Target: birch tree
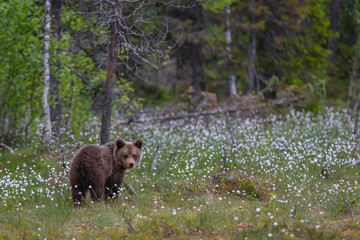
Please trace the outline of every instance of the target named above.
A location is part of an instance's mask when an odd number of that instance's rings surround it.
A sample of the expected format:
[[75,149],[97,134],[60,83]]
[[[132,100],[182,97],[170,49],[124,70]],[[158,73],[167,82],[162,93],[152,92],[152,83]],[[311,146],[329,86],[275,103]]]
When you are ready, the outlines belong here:
[[229,80],[229,85],[230,95],[231,97],[236,96],[237,92],[235,75],[233,71],[233,66],[232,62],[231,49],[232,40],[231,31],[230,17],[231,11],[230,4],[228,3],[226,3],[225,12],[226,12],[225,19],[226,29],[225,36],[227,44],[226,46],[227,56],[227,63],[229,70],[229,77],[228,82]]
[[44,37],[44,58],[43,56],[44,64],[43,88],[42,101],[42,105],[44,113],[43,122],[44,120],[44,131],[43,144],[45,145],[49,143],[51,139],[52,135],[50,109],[48,101],[50,82],[50,78],[49,57],[49,53],[50,31],[50,0],[46,0],[45,3],[45,14]]
[[[231,5],[236,1],[232,0],[224,0],[220,1],[214,0],[204,1],[203,5],[205,9],[209,10],[214,13],[219,15],[219,18],[223,25],[224,33],[224,38],[225,42],[224,47],[226,66],[224,70],[228,71],[227,72],[228,77],[227,84],[228,82],[228,87],[229,97],[233,97],[237,95],[236,79],[235,74],[233,60],[232,46],[233,42],[232,38],[231,11]],[[224,23],[222,22],[224,18]]]

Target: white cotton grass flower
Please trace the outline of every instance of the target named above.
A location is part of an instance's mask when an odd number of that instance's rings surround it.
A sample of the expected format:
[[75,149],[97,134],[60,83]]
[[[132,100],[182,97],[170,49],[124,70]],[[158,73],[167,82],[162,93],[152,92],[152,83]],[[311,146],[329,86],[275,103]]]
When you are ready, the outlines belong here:
[[[263,211],[274,226],[282,225],[274,220],[278,214],[285,214],[283,209],[292,209],[286,213],[303,224],[309,223],[309,219],[296,219],[300,209],[310,212],[317,209],[321,218],[326,218],[329,205],[334,202],[348,203],[360,197],[359,186],[359,173],[355,172],[352,178],[336,178],[341,168],[360,160],[354,151],[357,147],[354,137],[348,135],[349,129],[353,129],[353,123],[346,113],[325,108],[324,113],[317,115],[309,112],[292,110],[287,115],[281,116],[273,114],[265,118],[230,119],[236,144],[228,149],[232,156],[228,158],[230,167],[249,166],[248,173],[253,177],[273,178],[267,184],[267,190],[276,193],[269,198],[277,207],[276,211],[260,204],[251,214],[259,218]],[[217,171],[221,159],[222,143],[229,139],[228,132],[224,128],[224,120],[217,117],[200,118],[189,121],[183,119],[162,123],[145,123],[140,126],[124,126],[124,132],[136,131],[141,127],[142,136],[148,147],[144,148],[143,160],[137,168],[126,176],[127,180],[135,185],[142,195],[146,190],[145,186],[151,186],[154,190],[158,187],[156,181],[148,180],[148,174],[158,176],[157,172],[148,173],[144,170],[149,168],[152,162],[153,150],[150,146],[156,146],[157,142],[167,143],[159,157],[158,168],[168,155],[164,154],[174,152],[184,139],[188,140],[168,164],[159,179],[173,186],[183,181],[187,182],[195,178],[209,182],[213,173]],[[67,201],[71,198],[66,174],[58,171],[58,167],[45,158],[35,157],[10,169],[5,167],[13,163],[7,159],[3,161],[0,171],[0,198],[4,207],[11,206],[20,211],[32,201],[36,211],[44,209],[44,201],[38,201],[39,197],[50,201],[56,206],[60,195]],[[197,212],[212,208],[214,200],[221,201],[228,207],[240,203],[231,197],[246,195],[242,190],[235,189],[227,194],[223,193],[221,197],[213,195],[204,201],[204,207],[199,207],[197,202],[190,206]],[[78,133],[88,139],[98,140],[98,133],[89,127],[88,130]],[[153,200],[159,213],[168,207],[160,196]],[[181,191],[182,204],[186,205],[196,201],[195,197],[184,195]],[[324,167],[329,169],[333,166],[328,180],[320,177],[320,170]],[[247,199],[242,197],[241,211],[248,211]],[[180,216],[181,210],[174,207],[175,211],[169,210],[169,215],[173,212]],[[62,143],[63,148],[72,149],[71,144]],[[69,140],[75,140],[75,136],[68,135]],[[71,158],[64,163],[69,167]],[[129,204],[129,197],[123,205]],[[238,221],[239,217],[233,217],[234,221]],[[40,137],[42,132],[37,130]],[[115,129],[112,134],[117,134]]]

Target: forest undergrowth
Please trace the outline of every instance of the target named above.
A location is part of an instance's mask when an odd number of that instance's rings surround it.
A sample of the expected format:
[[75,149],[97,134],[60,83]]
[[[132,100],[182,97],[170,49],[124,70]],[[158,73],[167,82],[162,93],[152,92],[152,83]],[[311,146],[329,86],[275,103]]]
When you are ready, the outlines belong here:
[[[354,122],[345,112],[327,108],[316,114],[292,109],[287,115],[269,115],[264,118],[257,117],[243,118],[235,114],[227,118],[225,114],[153,123],[135,123],[113,127],[112,140],[120,137],[128,141],[142,138],[144,142],[143,159],[137,168],[126,173],[126,179],[137,192],[137,196],[131,194],[124,188],[119,199],[93,203],[88,199],[83,206],[74,207],[70,197],[70,189],[67,173],[73,155],[81,145],[98,142],[98,126],[90,123],[77,137],[69,133],[63,134],[61,142],[55,142],[44,152],[36,136],[26,142],[20,143],[13,155],[5,149],[0,151],[0,239],[7,239],[298,239],[359,239],[360,235],[360,166],[347,166],[359,158],[359,142],[352,134]],[[151,168],[159,145],[157,165]]]

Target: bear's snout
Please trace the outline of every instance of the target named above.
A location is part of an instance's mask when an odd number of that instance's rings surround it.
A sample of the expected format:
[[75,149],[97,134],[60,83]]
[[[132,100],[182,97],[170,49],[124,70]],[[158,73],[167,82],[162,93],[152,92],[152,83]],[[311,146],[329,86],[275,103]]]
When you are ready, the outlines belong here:
[[132,168],[134,167],[134,163],[130,163],[129,165],[131,169]]

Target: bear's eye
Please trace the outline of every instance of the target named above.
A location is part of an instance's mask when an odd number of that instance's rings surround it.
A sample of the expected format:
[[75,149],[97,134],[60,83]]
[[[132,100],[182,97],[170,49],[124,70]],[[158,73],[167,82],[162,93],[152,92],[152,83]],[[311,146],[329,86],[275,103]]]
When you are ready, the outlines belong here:
[[136,159],[137,157],[137,155],[133,155],[133,158]]
[[128,158],[128,155],[124,155],[124,158]]

